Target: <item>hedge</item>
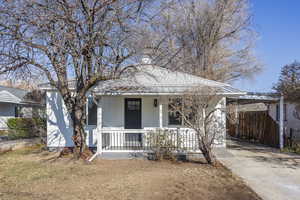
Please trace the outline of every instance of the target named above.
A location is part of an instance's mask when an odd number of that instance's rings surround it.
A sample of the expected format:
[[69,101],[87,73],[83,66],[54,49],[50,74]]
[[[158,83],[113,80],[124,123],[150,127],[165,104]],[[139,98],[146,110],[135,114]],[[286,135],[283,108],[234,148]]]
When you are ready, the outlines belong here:
[[12,119],[8,119],[7,124],[9,133],[7,138],[12,139],[31,138],[39,136],[39,131],[46,128],[45,121],[44,119],[40,118],[10,118]]

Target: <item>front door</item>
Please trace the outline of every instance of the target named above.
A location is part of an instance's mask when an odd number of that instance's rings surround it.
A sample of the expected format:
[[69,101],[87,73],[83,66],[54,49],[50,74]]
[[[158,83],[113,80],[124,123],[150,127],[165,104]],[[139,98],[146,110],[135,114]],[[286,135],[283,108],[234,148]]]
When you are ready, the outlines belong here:
[[141,129],[141,99],[139,98],[126,98],[125,101],[125,129]]

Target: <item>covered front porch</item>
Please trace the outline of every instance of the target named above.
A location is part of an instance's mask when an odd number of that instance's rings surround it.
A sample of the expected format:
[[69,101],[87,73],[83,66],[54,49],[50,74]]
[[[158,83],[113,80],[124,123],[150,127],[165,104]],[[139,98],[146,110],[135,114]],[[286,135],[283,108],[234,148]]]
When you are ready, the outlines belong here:
[[93,147],[97,147],[98,152],[123,152],[152,151],[155,147],[154,135],[164,134],[174,151],[197,152],[198,150],[198,140],[195,132],[191,129],[185,127],[180,117],[174,115],[169,112],[169,99],[174,98],[174,96],[165,95],[161,96],[128,96],[118,95],[120,96],[98,96],[96,101],[89,101],[88,109],[88,124],[87,128],[89,135],[88,140],[88,144]]

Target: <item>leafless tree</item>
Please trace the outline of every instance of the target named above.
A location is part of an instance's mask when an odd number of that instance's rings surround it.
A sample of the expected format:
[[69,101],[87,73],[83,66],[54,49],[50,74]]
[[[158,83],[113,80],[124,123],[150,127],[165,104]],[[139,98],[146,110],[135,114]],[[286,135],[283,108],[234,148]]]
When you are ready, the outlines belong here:
[[186,92],[187,93],[179,98],[173,99],[170,104],[171,112],[175,113],[181,119],[182,119],[185,126],[195,131],[197,138],[199,150],[202,152],[204,157],[209,164],[215,165],[216,161],[215,157],[212,151],[214,145],[219,142],[223,142],[224,138],[223,131],[225,130],[225,126],[226,121],[222,117],[225,111],[225,105],[221,105],[222,96],[218,95],[218,91],[216,88],[208,87],[198,87],[190,90]]
[[75,146],[75,154],[77,158],[81,157],[86,150],[84,125],[86,116],[85,115],[86,95],[90,88],[100,81],[117,78],[129,67],[134,63],[130,59],[138,53],[131,43],[138,37],[138,31],[135,31],[143,19],[144,8],[151,0],[50,0],[28,0],[12,1],[0,0],[0,74],[19,75],[41,74],[47,78],[51,86],[57,89],[61,95],[72,120],[73,128],[73,139]]
[[[162,7],[165,7],[161,15],[156,16],[152,22],[154,24],[148,29],[153,30],[145,33],[144,43],[149,47],[156,45],[152,49],[151,54],[160,64],[175,70],[179,70],[200,76],[220,81],[231,81],[239,78],[248,76],[259,70],[261,66],[253,53],[253,49],[257,35],[252,24],[248,0],[204,0],[200,1],[190,0],[183,1],[179,0],[169,0],[164,3]],[[149,37],[152,41],[145,42]]]

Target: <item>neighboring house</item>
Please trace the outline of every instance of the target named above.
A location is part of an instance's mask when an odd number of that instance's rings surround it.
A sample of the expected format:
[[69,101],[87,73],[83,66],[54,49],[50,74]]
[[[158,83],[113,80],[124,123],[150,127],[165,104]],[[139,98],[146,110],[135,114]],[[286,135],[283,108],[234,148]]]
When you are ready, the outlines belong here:
[[[287,101],[285,101],[283,109],[283,114],[285,130],[288,136],[292,128],[296,134],[296,131],[299,136],[300,138],[300,131],[299,133],[300,127],[300,106],[293,103],[291,103]],[[275,120],[279,123],[280,119],[280,107],[279,103],[274,103],[276,104],[270,104],[268,107],[269,115]]]
[[0,130],[4,130],[8,128],[6,123],[9,118],[22,117],[32,117],[32,107],[38,105],[37,103],[33,102],[25,101],[24,98],[28,92],[28,91],[20,89],[3,86],[0,86]]
[[[116,80],[110,80],[101,82],[97,85],[89,92],[88,100],[87,127],[86,125],[87,137],[87,143],[91,148],[96,146],[105,152],[129,151],[143,150],[147,149],[147,135],[153,133],[156,129],[161,129],[173,131],[182,136],[183,142],[187,150],[192,151],[196,151],[196,138],[193,130],[186,128],[179,119],[169,113],[168,103],[170,98],[177,98],[184,94],[193,87],[204,86],[214,87],[219,89],[219,103],[216,105],[220,108],[226,108],[226,96],[233,96],[245,94],[245,93],[232,87],[227,84],[205,79],[184,73],[171,71],[157,66],[148,65],[141,67],[137,67],[139,71],[130,78],[123,78]],[[48,84],[41,84],[40,88],[46,90],[47,120],[47,144],[49,148],[66,147],[73,147],[72,137],[73,131],[71,122],[60,94]],[[218,117],[220,125],[220,135],[222,139],[214,142],[218,146],[225,146],[226,122],[226,114],[220,110],[215,113]],[[97,145],[97,137],[99,142]]]

